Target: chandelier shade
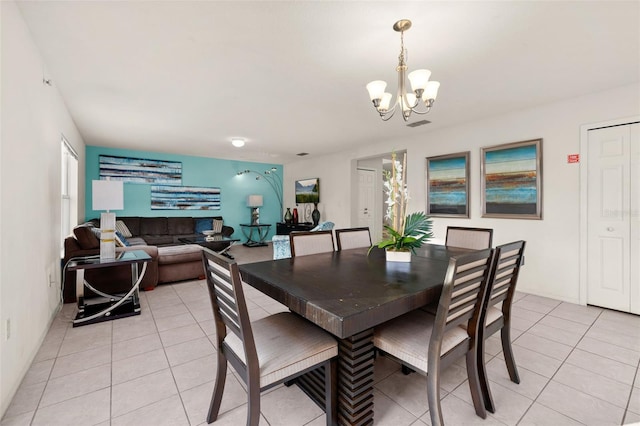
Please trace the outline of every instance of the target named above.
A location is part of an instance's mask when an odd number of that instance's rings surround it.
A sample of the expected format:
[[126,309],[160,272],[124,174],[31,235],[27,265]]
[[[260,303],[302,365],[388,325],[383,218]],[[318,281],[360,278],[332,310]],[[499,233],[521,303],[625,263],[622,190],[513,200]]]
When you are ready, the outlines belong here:
[[[393,27],[394,30],[401,33],[401,48],[396,70],[398,74],[398,85],[396,99],[392,106],[393,94],[386,92],[387,82],[380,80],[371,81],[366,87],[373,104],[382,119],[386,121],[392,117],[397,109],[401,109],[403,119],[407,122],[412,113],[425,114],[429,112],[437,96],[440,85],[438,81],[430,81],[431,71],[426,69],[419,69],[407,74],[407,65],[405,59],[406,51],[404,47],[404,32],[411,27],[411,21],[404,19],[396,22]],[[407,93],[406,84],[407,77],[411,86],[411,91]]]

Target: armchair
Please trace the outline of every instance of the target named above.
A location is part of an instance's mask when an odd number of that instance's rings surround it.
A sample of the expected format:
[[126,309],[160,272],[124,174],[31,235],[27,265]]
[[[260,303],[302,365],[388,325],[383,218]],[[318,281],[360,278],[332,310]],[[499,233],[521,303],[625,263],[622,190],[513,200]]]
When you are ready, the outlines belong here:
[[[272,237],[273,253],[273,258],[274,260],[286,258],[291,258],[291,252],[289,236],[287,235],[275,235]],[[310,232],[329,230],[332,230],[335,224],[329,221],[325,221],[320,223],[314,228]]]

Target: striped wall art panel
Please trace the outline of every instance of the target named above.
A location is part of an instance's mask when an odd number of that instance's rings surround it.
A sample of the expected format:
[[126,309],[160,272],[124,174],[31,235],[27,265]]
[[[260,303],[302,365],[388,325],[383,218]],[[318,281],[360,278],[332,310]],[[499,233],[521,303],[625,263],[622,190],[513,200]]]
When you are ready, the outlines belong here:
[[151,210],[220,210],[221,206],[220,188],[210,188],[181,186],[151,185]]
[[103,155],[99,155],[99,171],[100,179],[104,179],[109,178],[113,180],[121,180],[126,182],[137,183],[177,185],[182,185],[182,163],[180,162],[124,157]]

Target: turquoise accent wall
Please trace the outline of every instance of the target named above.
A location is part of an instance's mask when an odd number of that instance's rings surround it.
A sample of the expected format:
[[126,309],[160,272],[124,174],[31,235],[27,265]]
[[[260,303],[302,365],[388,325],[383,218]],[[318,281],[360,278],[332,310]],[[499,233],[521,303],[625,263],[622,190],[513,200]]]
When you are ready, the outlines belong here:
[[251,170],[261,173],[274,167],[282,188],[282,165],[239,161],[151,152],[91,146],[86,146],[86,193],[85,220],[99,217],[101,212],[92,210],[92,181],[99,179],[99,155],[107,155],[182,162],[182,186],[219,187],[221,191],[221,210],[151,210],[151,184],[124,183],[124,210],[116,211],[116,216],[142,216],[146,217],[169,216],[189,216],[198,217],[223,216],[225,225],[232,226],[235,230],[233,237],[246,241],[239,224],[251,223],[251,210],[246,205],[248,195],[262,195],[264,205],[260,209],[260,223],[272,225],[266,240],[269,241],[276,231],[276,223],[282,221],[279,203],[274,191],[266,180],[256,180],[256,173],[237,175],[240,171]]

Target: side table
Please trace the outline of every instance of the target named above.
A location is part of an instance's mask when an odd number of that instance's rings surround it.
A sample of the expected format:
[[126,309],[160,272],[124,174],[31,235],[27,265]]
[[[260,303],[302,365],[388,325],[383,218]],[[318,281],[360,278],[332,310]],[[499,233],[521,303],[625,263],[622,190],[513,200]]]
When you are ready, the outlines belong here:
[[[140,314],[139,287],[147,268],[147,263],[153,259],[142,249],[117,253],[115,259],[101,259],[95,256],[80,257],[70,261],[67,266],[68,271],[76,271],[76,292],[78,312],[73,322],[73,327],[105,321],[118,318],[131,316]],[[109,294],[95,288],[83,278],[85,270],[117,266],[130,264],[132,273],[131,288],[126,294]],[[84,293],[85,286],[103,298],[99,303],[86,304]],[[143,263],[142,270],[139,274],[138,263]]]
[[240,224],[243,233],[247,240],[244,245],[248,247],[255,247],[268,246],[264,241],[269,231],[271,224]]

